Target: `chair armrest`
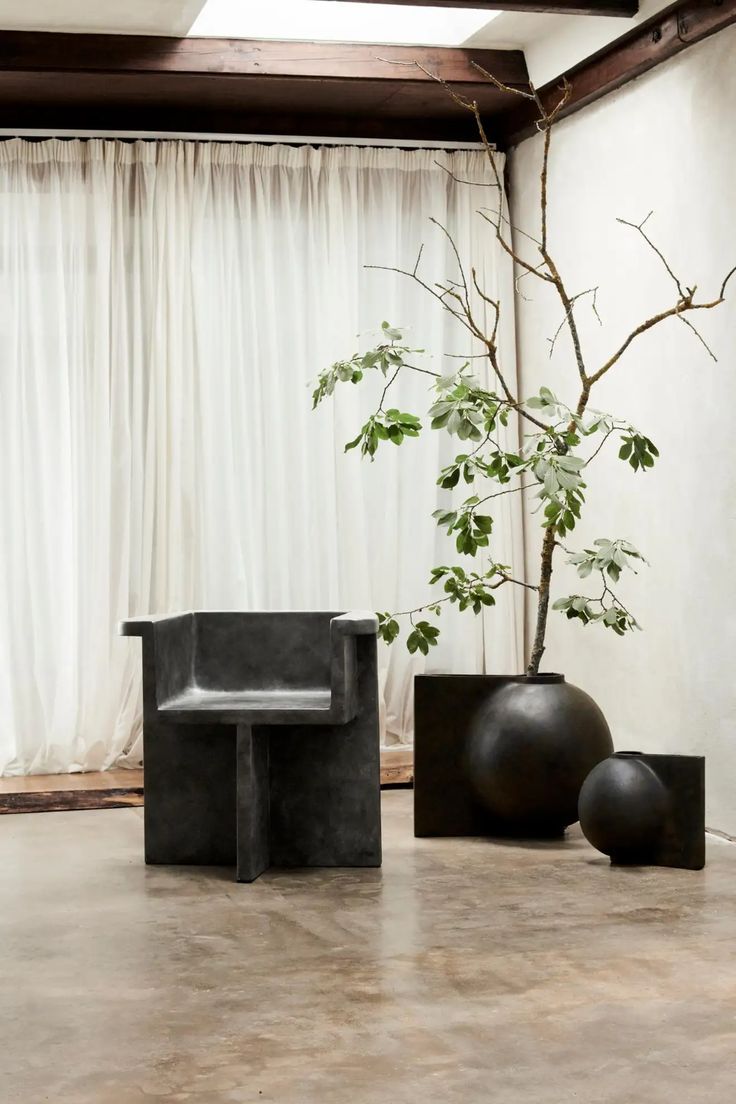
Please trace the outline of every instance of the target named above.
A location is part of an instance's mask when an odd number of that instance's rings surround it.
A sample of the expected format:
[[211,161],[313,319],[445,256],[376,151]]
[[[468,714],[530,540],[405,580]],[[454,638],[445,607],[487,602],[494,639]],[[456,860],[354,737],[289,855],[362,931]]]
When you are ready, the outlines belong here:
[[[375,649],[375,639],[378,629],[378,619],[374,613],[367,611],[349,611],[331,619],[330,626],[331,654],[331,709],[341,724],[354,719],[358,705],[358,650],[369,646]],[[358,642],[357,637],[372,637],[373,641]]]
[[152,628],[157,624],[169,620],[173,620],[184,615],[176,614],[174,615],[145,615],[120,621],[117,626],[117,634],[121,636],[143,636]]
[[346,636],[369,635],[375,635],[378,630],[378,619],[375,613],[368,611],[356,610],[347,612],[336,617],[331,620],[331,630],[333,634]]
[[142,638],[143,663],[144,713],[154,714],[161,705],[184,690],[193,681],[194,649],[194,614],[190,612],[167,615],[149,615],[122,620],[118,626],[118,632],[121,636]]

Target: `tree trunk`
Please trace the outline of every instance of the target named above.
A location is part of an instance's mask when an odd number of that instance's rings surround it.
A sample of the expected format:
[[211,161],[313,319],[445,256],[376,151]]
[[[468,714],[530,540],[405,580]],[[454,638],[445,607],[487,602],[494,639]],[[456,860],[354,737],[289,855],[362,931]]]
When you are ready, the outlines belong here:
[[528,675],[538,675],[540,663],[545,649],[545,637],[549,604],[549,593],[552,570],[552,563],[555,546],[555,525],[550,525],[545,531],[542,548],[540,580],[538,591],[538,603],[535,636],[527,671]]

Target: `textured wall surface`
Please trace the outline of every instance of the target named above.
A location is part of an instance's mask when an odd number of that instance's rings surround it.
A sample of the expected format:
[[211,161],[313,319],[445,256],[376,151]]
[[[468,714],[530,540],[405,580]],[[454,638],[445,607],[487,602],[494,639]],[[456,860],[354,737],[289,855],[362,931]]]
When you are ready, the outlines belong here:
[[[569,679],[592,693],[607,714],[617,748],[706,755],[708,825],[736,835],[736,681],[732,673],[736,644],[736,445],[733,428],[736,405],[736,281],[732,281],[728,302],[716,312],[700,312],[697,322],[719,360],[715,364],[687,327],[674,320],[639,338],[621,364],[598,386],[590,405],[627,418],[658,445],[662,457],[652,472],[642,476],[617,459],[617,446],[599,457],[590,479],[585,522],[567,541],[576,550],[598,537],[628,538],[648,557],[652,566],[620,583],[620,597],[639,619],[645,632],[623,640],[595,626],[584,628],[552,613],[544,668],[564,671]],[[736,262],[736,217],[733,206],[736,154],[732,104],[736,101],[736,28],[730,28],[559,125],[550,166],[551,243],[562,271],[574,291],[597,286],[601,328],[583,301],[578,310],[591,367],[597,367],[639,321],[673,304],[673,287],[659,262],[634,232],[615,223],[616,216],[638,222],[653,208],[648,229],[686,285],[696,283],[704,299],[716,296],[725,272]],[[548,340],[562,319],[555,297],[526,278],[518,304],[520,370],[527,395],[544,382],[569,402],[577,397],[577,379],[569,343],[560,338],[550,361]],[[534,137],[518,147],[511,159],[514,222],[528,230],[537,226],[536,188],[541,142]],[[584,591],[585,586],[568,567],[553,579],[554,596]],[[529,569],[535,571],[539,520],[532,517],[528,530]]]

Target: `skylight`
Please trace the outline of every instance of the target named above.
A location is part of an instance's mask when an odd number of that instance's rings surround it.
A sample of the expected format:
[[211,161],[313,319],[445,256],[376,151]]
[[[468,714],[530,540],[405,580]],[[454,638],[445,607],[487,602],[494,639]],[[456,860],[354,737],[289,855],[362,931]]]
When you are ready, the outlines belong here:
[[467,8],[423,7],[328,0],[207,0],[188,35],[234,38],[353,42],[418,45],[458,46],[501,13]]

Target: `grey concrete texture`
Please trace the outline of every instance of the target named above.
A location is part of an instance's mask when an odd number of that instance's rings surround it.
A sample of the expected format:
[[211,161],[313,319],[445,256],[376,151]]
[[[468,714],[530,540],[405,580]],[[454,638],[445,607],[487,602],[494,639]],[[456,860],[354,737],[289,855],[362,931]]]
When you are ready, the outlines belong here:
[[233,864],[238,881],[253,881],[269,866],[379,866],[381,861],[377,617],[364,612],[202,612],[131,619],[120,624],[122,636],[142,636],[145,786],[145,859],[150,864]]
[[732,1099],[736,1077],[736,957],[736,846],[710,839],[707,868],[697,872],[660,868],[613,868],[572,829],[567,840],[523,845],[479,839],[413,839],[409,791],[384,792],[384,865],[382,869],[269,871],[253,885],[234,885],[227,869],[143,867],[140,809],[6,816],[0,822],[0,858],[4,888],[0,924],[0,1084],[2,1104],[257,1104],[672,1104],[725,1104]]

